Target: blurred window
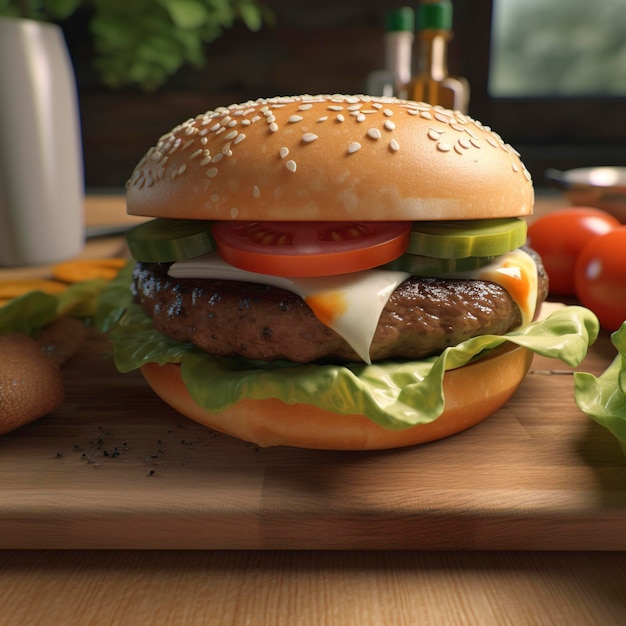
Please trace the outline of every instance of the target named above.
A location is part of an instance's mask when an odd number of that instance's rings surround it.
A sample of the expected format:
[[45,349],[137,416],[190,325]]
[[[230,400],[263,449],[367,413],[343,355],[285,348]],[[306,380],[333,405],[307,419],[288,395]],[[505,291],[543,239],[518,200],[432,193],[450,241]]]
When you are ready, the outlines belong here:
[[626,165],[626,0],[455,0],[455,35],[451,57],[452,69],[468,78],[471,86],[470,114],[495,129],[521,152],[537,183],[545,182],[543,175],[547,168],[565,169],[597,165]]
[[494,0],[491,39],[491,62],[488,83],[489,93],[495,97],[582,96],[626,96],[626,0]]

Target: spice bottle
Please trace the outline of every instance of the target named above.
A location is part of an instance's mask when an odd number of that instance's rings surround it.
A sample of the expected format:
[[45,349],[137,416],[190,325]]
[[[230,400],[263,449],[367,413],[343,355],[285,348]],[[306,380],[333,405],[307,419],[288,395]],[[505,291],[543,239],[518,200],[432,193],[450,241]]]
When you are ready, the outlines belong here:
[[385,54],[385,69],[375,71],[369,74],[366,80],[365,89],[366,94],[377,96],[391,96],[406,97],[406,87],[411,78],[411,63],[413,52],[415,21],[415,12],[412,7],[405,6],[390,11],[385,18],[385,34],[384,38]]
[[469,84],[464,77],[453,77],[448,74],[447,60],[448,44],[453,35],[452,30],[453,9],[451,0],[439,0],[432,2],[421,2],[417,11],[417,51],[414,75],[407,87],[407,98],[417,101],[421,101],[466,113],[469,105]]

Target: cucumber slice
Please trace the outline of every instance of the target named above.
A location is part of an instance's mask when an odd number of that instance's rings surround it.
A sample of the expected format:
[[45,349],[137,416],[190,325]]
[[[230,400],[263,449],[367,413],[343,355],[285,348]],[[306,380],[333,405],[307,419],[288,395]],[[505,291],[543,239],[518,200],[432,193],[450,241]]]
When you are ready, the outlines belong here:
[[521,218],[504,218],[498,219],[432,222],[414,222],[412,227],[410,243],[407,251],[413,254],[444,259],[456,259],[470,257],[494,257],[511,251],[525,244],[527,231],[527,223]]
[[407,272],[414,276],[435,276],[433,277],[443,276],[457,272],[469,271],[478,269],[492,261],[494,257],[468,257],[457,259],[444,259],[406,253],[383,266],[386,269]]
[[158,218],[138,225],[126,233],[126,237],[130,253],[135,260],[145,262],[171,262],[204,254],[216,250],[216,245],[211,233],[212,221],[190,220],[163,218]]

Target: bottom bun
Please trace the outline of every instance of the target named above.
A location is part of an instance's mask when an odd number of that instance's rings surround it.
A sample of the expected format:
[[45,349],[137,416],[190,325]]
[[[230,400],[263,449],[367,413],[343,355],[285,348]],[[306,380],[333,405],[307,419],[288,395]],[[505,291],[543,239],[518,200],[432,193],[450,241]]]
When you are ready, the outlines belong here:
[[308,404],[289,405],[278,399],[243,400],[219,413],[211,413],[198,405],[191,397],[181,377],[180,365],[148,363],[141,368],[143,375],[156,394],[173,408],[185,416],[212,429],[264,447],[281,445],[305,448],[335,450],[370,450],[396,448],[437,440],[460,432],[487,418],[509,400],[524,379],[532,363],[533,353],[522,347],[507,344],[488,356],[461,368],[447,371],[444,377],[445,410],[435,421],[399,430],[385,429],[362,415],[339,415]]

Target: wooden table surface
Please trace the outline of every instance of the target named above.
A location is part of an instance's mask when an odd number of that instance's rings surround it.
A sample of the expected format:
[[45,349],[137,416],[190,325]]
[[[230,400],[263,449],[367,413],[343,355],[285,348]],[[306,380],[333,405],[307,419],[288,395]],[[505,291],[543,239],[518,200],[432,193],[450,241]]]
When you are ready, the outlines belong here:
[[[481,425],[448,440],[396,452],[353,454],[275,449],[261,450],[206,430],[182,418],[155,398],[138,375],[120,375],[112,368],[105,339],[94,334],[65,369],[68,398],[59,411],[0,439],[0,548],[0,623],[14,624],[382,624],[622,624],[626,608],[626,463],[611,435],[577,410],[572,400],[572,378],[563,366],[536,358],[530,375],[511,402]],[[103,223],[124,219],[122,199],[89,198],[88,216]],[[599,374],[613,356],[608,337],[602,336],[582,368]],[[85,255],[119,254],[119,238],[89,242]],[[555,205],[552,200],[538,204],[538,213]]]

